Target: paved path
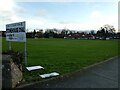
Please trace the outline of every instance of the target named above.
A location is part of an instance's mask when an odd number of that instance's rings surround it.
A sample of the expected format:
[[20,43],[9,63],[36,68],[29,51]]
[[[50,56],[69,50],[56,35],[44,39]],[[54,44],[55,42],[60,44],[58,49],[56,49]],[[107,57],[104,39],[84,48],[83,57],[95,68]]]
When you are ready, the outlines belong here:
[[72,76],[68,78],[56,81],[53,81],[47,84],[41,85],[39,85],[39,84],[31,86],[33,89],[33,87],[36,88],[118,88],[118,58],[114,58],[116,59],[113,59],[104,63],[98,65],[90,68],[86,70],[81,73],[81,72],[76,75]]

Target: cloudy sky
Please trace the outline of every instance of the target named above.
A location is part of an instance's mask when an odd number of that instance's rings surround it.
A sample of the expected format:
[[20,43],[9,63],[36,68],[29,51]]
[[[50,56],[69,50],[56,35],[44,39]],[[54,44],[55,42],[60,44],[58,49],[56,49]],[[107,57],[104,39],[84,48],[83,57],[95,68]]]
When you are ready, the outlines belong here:
[[60,29],[67,28],[73,30],[90,30],[92,29],[97,30],[102,26],[105,24],[109,24],[114,26],[117,30],[118,28],[118,1],[116,0],[102,1],[96,0],[92,0],[89,2],[88,2],[84,0],[84,3],[83,1],[79,1],[79,2],[76,0],[75,1],[71,0],[66,1],[66,0],[61,1],[55,0],[52,2],[48,2],[51,0],[44,0],[44,2],[39,0],[40,1],[36,0],[34,1],[32,0],[28,2],[28,0],[21,1],[17,0],[0,0],[0,30],[5,30],[5,25],[11,23],[17,22],[26,21],[26,28],[31,30],[34,29],[39,28],[37,29],[55,28]]

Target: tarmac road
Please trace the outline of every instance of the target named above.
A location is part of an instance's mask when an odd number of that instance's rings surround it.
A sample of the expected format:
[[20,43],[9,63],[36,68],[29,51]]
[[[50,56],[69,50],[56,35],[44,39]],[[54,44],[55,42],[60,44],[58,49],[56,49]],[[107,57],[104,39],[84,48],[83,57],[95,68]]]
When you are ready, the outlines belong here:
[[120,81],[118,84],[118,62],[118,58],[113,58],[115,59],[112,59],[104,63],[102,63],[100,64],[87,69],[81,73],[81,72],[68,78],[62,79],[56,81],[52,81],[48,83],[41,85],[38,84],[34,85],[28,87],[31,88],[118,88],[118,85],[119,83],[120,85]]

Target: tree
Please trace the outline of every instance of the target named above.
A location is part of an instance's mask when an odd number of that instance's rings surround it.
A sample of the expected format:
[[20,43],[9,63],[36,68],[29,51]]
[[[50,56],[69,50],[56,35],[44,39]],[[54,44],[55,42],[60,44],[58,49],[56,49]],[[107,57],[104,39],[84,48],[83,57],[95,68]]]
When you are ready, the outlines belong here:
[[105,30],[108,31],[110,33],[115,33],[115,29],[114,26],[106,24],[105,26],[104,24],[103,28],[107,29]]
[[102,39],[106,39],[106,33],[105,28],[101,27],[101,36],[104,38]]
[[47,29],[44,34],[44,37],[49,38],[53,38],[55,33],[54,30],[55,29]]
[[115,30],[114,26],[106,24],[107,25],[105,25],[102,27],[106,30],[106,34],[108,35],[105,36],[112,37],[113,38],[115,34]]
[[33,37],[35,37],[36,31],[34,28]]
[[37,33],[38,38],[42,38],[43,36],[43,29],[40,29]]
[[97,36],[102,38],[105,39],[108,37],[111,38],[109,37],[113,38],[115,35],[115,28],[111,25],[105,24],[107,25],[103,25],[105,26],[101,27],[99,31],[97,31]]
[[92,29],[90,32],[91,35],[94,35],[95,33],[94,29],[93,31]]

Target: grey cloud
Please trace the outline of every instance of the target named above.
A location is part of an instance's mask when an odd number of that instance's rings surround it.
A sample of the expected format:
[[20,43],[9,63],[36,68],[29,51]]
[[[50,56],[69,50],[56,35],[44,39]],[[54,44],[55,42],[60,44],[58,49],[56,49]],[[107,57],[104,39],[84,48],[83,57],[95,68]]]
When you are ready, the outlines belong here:
[[25,14],[26,12],[26,10],[22,8],[17,8],[15,11],[16,13],[21,14]]
[[40,17],[46,17],[48,14],[49,13],[45,10],[37,10],[34,15]]
[[1,17],[0,15],[0,17],[2,21],[12,22],[13,20],[9,17]]
[[64,21],[62,21],[58,23],[62,24],[69,24],[71,22]]
[[11,16],[12,18],[12,12],[8,11],[1,11],[0,13],[0,17],[2,21],[12,21]]
[[72,23],[77,24],[80,22],[74,21],[61,21],[58,23],[63,24],[74,24]]

